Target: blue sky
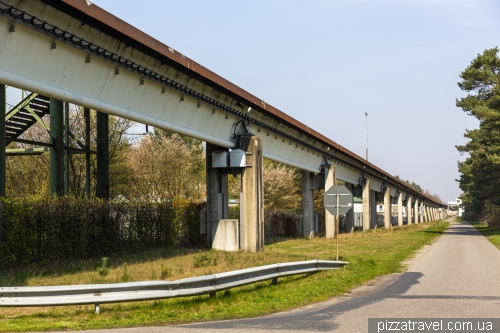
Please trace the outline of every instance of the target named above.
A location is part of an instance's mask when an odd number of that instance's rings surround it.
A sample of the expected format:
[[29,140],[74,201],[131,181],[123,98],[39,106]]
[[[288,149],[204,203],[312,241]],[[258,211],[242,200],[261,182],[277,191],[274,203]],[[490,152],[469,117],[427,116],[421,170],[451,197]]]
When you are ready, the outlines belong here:
[[478,126],[477,122],[455,106],[455,99],[465,95],[457,86],[459,75],[480,52],[499,45],[500,17],[500,0],[352,0],[346,1],[307,0],[210,0],[144,0],[140,1],[96,0],[92,2],[173,48],[361,156],[365,156],[366,141],[364,113],[368,112],[369,142],[369,161],[390,173],[415,182],[448,202],[459,196],[457,161],[462,159],[454,145],[466,143],[462,133]]

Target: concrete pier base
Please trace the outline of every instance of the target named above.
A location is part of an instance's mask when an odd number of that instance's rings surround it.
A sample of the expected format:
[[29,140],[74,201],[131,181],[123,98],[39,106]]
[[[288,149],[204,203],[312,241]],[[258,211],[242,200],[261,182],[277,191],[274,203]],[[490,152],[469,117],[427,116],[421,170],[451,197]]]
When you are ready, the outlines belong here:
[[212,248],[214,249],[231,252],[238,251],[240,247],[239,244],[239,223],[238,219],[221,219],[215,224],[213,239]]

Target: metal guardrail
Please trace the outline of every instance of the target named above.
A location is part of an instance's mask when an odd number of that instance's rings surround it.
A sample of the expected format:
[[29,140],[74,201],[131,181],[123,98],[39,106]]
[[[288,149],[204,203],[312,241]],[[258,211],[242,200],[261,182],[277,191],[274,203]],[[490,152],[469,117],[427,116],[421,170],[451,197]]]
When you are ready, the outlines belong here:
[[315,272],[321,270],[338,269],[349,262],[320,260],[310,260],[297,262],[281,263],[203,276],[170,281],[150,281],[110,284],[97,284],[33,287],[0,287],[0,307],[34,307],[95,304],[95,310],[98,314],[101,308],[98,304],[153,300],[177,297],[192,296],[207,294],[214,298],[216,292],[267,280],[271,280],[275,285],[279,277]]

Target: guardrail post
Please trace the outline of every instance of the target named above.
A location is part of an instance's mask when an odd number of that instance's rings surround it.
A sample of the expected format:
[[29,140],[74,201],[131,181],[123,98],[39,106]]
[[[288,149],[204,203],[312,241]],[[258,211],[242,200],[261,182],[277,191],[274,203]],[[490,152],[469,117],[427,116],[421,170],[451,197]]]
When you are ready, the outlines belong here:
[[95,304],[95,314],[99,315],[100,313],[100,306],[99,304]]
[[273,278],[272,281],[272,285],[277,285],[278,283],[278,278]]
[[216,296],[216,292],[214,291],[209,293],[210,298],[215,298]]

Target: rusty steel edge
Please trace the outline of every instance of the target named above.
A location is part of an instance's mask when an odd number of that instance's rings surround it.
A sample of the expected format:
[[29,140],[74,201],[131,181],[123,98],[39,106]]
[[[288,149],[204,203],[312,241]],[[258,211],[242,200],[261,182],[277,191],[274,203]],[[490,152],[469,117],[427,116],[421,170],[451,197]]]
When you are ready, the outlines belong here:
[[[209,85],[215,85],[231,96],[246,102],[253,108],[282,120],[292,127],[309,136],[318,140],[378,172],[412,192],[442,206],[443,203],[436,202],[432,199],[408,187],[408,185],[344,147],[283,112],[220,76],[177,51],[145,33],[89,1],[85,0],[39,0],[70,15],[76,10],[99,25],[95,26],[88,19],[86,23],[101,31],[104,26],[119,35],[123,36],[148,49],[160,56],[169,60],[169,65],[194,77]],[[110,32],[106,29],[105,33]]]

